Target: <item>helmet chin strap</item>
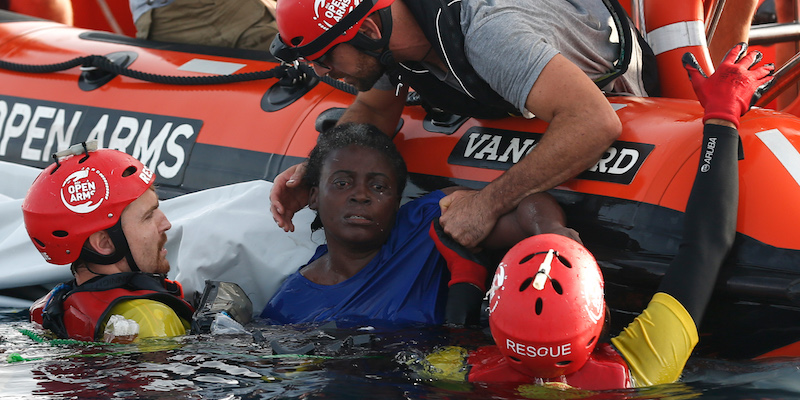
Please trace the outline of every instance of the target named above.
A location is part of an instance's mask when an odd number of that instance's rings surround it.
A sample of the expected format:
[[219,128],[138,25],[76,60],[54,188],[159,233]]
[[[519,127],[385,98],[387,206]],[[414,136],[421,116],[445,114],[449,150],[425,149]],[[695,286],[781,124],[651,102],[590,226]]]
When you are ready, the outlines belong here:
[[348,43],[360,51],[377,59],[384,67],[391,68],[397,65],[392,53],[388,46],[393,26],[391,12],[391,7],[386,7],[376,11],[381,22],[381,38],[377,39],[373,39],[359,32]]
[[[128,243],[121,226],[121,219],[114,225],[106,230],[112,242],[115,246],[115,252],[107,255],[101,254],[92,249],[84,247],[81,252],[81,258],[88,262],[103,265],[108,265],[116,263],[125,257],[132,272],[142,272],[134,260]],[[104,274],[99,274],[89,269],[89,271],[97,275],[106,275]]]

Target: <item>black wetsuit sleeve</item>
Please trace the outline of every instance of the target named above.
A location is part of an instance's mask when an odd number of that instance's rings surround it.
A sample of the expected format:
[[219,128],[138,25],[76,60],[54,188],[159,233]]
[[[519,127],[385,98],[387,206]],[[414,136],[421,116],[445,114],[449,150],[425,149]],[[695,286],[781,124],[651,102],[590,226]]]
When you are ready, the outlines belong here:
[[738,133],[736,129],[719,125],[707,124],[704,128],[704,138],[694,184],[690,193],[685,213],[682,239],[676,256],[670,264],[657,291],[669,294],[681,303],[699,326],[715,285],[719,271],[733,244],[735,236],[738,199]]

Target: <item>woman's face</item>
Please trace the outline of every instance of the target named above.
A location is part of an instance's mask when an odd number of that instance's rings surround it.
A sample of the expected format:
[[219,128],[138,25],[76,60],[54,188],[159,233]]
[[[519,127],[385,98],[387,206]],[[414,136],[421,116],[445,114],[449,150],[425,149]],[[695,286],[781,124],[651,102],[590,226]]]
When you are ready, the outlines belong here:
[[392,228],[399,205],[401,193],[397,193],[397,180],[390,163],[379,151],[355,145],[350,146],[329,153],[322,166],[319,186],[311,189],[309,204],[310,208],[317,210],[324,227],[329,246],[335,242],[348,246],[357,245],[366,248],[378,248],[386,241]]

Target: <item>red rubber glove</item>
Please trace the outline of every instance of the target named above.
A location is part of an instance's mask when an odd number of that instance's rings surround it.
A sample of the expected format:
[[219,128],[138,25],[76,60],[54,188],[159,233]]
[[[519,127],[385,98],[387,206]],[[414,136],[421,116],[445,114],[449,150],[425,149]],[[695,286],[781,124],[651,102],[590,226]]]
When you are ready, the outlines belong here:
[[774,68],[772,63],[754,67],[762,58],[762,54],[758,51],[747,52],[747,44],[739,43],[730,50],[715,72],[711,77],[706,76],[693,54],[688,52],[683,55],[682,62],[689,75],[690,80],[698,99],[705,109],[704,124],[708,119],[717,118],[732,122],[738,129],[740,117],[746,113],[772,81]]
[[447,286],[452,286],[457,283],[468,283],[474,285],[484,293],[486,289],[485,284],[488,272],[486,268],[478,262],[475,256],[445,233],[437,220],[434,220],[429,231],[430,236],[433,240],[437,249],[443,255],[451,274],[451,278]]

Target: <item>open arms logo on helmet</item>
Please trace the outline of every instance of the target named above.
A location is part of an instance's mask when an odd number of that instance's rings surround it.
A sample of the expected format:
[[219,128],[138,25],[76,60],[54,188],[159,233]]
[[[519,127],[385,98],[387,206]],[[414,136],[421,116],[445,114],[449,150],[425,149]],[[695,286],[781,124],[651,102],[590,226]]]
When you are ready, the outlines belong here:
[[107,179],[100,171],[94,168],[88,167],[74,172],[67,177],[62,184],[60,193],[62,202],[66,208],[73,212],[82,214],[89,213],[97,209],[109,196],[109,188]]
[[[83,246],[90,235],[101,230],[107,230],[118,224],[123,210],[150,188],[155,179],[155,174],[138,160],[120,150],[98,149],[90,143],[80,143],[53,155],[54,162],[40,173],[30,187],[21,207],[26,229],[33,243],[47,261],[53,264],[62,265],[73,262],[83,255]],[[121,252],[110,259],[95,259],[91,262],[101,263],[125,253]],[[123,248],[121,240],[119,245],[115,244],[119,249]]]
[[[314,20],[318,22],[319,27],[326,31],[332,27],[342,19],[347,14],[353,11],[353,9],[362,2],[359,0],[316,0],[314,6],[314,11],[315,15]],[[320,15],[322,15],[324,19],[320,20]]]
[[[355,38],[362,23],[373,11],[388,9],[394,0],[312,0],[283,0],[278,2],[276,19],[278,24],[278,32],[270,47],[270,52],[281,61],[291,63],[301,58],[314,60],[320,57],[337,44],[350,41]],[[353,44],[370,51],[385,46],[391,31],[391,19],[382,17],[384,38],[373,43],[371,39],[360,40]]]
[[[65,179],[61,186],[61,199],[66,208],[73,212],[83,214],[89,213],[99,208],[104,201],[108,200],[110,192],[108,181],[103,173],[98,169],[91,167],[86,167],[71,174]],[[149,168],[142,166],[141,171],[138,175],[142,182],[149,185],[154,175]]]

